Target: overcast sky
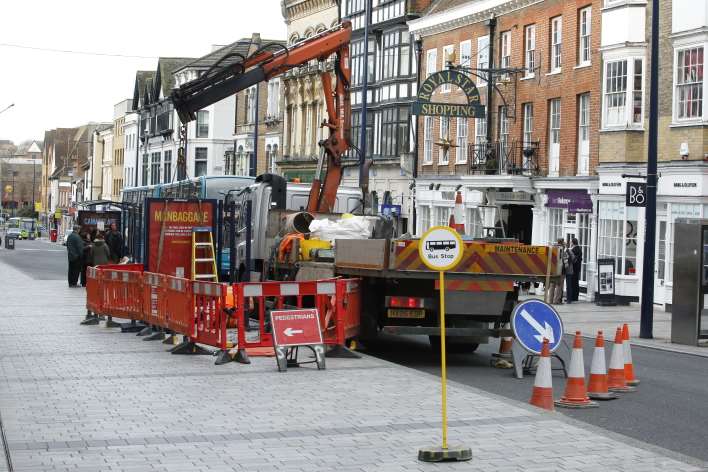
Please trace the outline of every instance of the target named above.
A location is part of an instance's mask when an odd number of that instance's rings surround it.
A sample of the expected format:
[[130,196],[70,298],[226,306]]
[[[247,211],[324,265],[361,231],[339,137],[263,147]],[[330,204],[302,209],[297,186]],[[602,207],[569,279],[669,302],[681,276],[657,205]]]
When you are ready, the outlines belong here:
[[[280,8],[280,0],[123,0],[115,1],[91,0],[0,0],[0,111],[13,102],[14,107],[0,114],[0,139],[11,139],[18,143],[26,139],[43,139],[44,130],[60,127],[74,127],[90,121],[112,121],[113,105],[132,96],[136,70],[155,70],[158,56],[198,57],[209,53],[213,44],[227,44],[257,32],[267,39],[285,39],[286,31]],[[63,53],[4,46],[10,44],[29,47],[154,57],[150,58],[133,58]]]

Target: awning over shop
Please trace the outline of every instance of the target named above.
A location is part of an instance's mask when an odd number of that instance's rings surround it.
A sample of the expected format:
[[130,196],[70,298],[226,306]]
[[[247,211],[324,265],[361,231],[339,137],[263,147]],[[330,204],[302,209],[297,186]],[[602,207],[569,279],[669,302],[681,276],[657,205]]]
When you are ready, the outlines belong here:
[[550,208],[554,208],[567,209],[569,213],[593,213],[593,205],[589,194],[583,190],[547,190],[546,194],[548,198],[546,206]]

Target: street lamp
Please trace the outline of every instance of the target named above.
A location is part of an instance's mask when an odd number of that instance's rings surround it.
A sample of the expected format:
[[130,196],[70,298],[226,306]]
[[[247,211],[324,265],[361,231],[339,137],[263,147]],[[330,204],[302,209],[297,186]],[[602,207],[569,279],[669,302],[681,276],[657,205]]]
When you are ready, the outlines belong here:
[[15,217],[16,215],[17,202],[15,200],[15,177],[17,176],[18,172],[13,170],[11,173],[12,181],[12,193],[13,211],[12,216]]
[[12,102],[11,104],[4,108],[5,109],[0,110],[0,113],[2,113],[15,106],[14,102],[13,104]]

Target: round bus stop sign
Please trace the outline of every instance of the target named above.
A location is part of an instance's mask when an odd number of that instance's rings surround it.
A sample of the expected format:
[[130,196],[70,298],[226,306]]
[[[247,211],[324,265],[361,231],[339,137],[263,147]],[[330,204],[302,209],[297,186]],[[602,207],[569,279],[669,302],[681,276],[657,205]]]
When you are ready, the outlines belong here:
[[450,227],[442,226],[434,226],[427,231],[420,239],[418,249],[419,255],[423,263],[432,270],[439,271],[446,271],[452,269],[459,263],[462,258],[464,250],[463,241],[457,232]]

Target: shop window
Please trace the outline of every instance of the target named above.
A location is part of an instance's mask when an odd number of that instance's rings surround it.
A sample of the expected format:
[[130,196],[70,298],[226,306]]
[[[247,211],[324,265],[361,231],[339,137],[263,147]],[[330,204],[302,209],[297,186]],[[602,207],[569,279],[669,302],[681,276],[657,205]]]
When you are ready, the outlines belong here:
[[549,230],[548,245],[554,245],[559,239],[563,238],[563,225],[564,219],[563,214],[564,210],[560,208],[549,208]]
[[638,211],[635,207],[626,208],[622,202],[614,202],[604,201],[599,204],[598,258],[607,258],[614,259],[617,273],[621,275],[636,276],[637,249]]
[[480,213],[479,208],[469,208],[466,213],[466,226],[467,234],[472,237],[477,238],[481,238],[484,232],[483,223]]
[[441,226],[447,226],[449,223],[449,219],[451,211],[451,207],[436,207],[436,225]]
[[419,234],[422,234],[430,228],[430,207],[426,206],[420,206],[419,209]]
[[582,251],[582,258],[581,271],[579,279],[582,282],[587,282],[587,262],[589,258],[590,244],[590,214],[577,214],[576,217],[578,232],[577,236],[579,245]]

